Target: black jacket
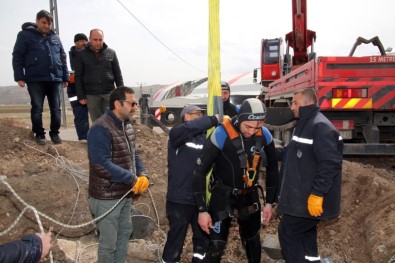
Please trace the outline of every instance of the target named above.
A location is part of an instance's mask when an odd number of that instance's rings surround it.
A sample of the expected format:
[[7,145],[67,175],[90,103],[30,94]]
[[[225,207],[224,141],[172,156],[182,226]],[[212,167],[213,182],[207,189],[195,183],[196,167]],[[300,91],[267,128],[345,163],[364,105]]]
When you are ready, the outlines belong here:
[[27,83],[43,81],[64,82],[70,81],[68,72],[66,54],[58,35],[57,36],[53,30],[47,36],[43,36],[37,29],[37,24],[28,22],[22,25],[22,31],[19,32],[17,38],[13,51],[12,63],[14,72],[14,80],[19,81],[23,80]]
[[308,212],[307,205],[307,200],[310,194],[324,197],[323,210],[323,214],[317,219],[328,219],[337,217],[340,212],[341,182],[343,151],[343,141],[336,129],[328,119],[321,113],[316,105],[310,105],[299,108],[300,118],[294,130],[292,139],[286,147],[282,168],[281,175],[282,186],[279,194],[279,201],[277,212],[283,214],[300,217],[313,218]]
[[206,130],[218,124],[218,119],[214,116],[203,116],[203,117],[192,120],[178,125],[172,128],[169,133],[168,150],[168,183],[167,200],[175,203],[194,204],[193,187],[193,174],[197,157],[201,150],[206,139]]
[[97,54],[90,47],[90,43],[88,43],[84,49],[78,53],[75,63],[75,83],[78,99],[86,99],[86,95],[99,95],[108,94],[115,88],[114,83],[119,87],[124,85],[122,75],[117,56],[115,51],[107,47],[107,46],[104,42],[103,47]]
[[[78,52],[75,47],[76,46],[72,46],[69,52],[70,66],[73,72],[75,69],[75,63]],[[69,98],[71,98],[77,95],[75,87],[75,83],[74,82],[69,84],[67,88],[67,93]]]
[[224,115],[226,115],[232,118],[233,116],[237,115],[237,113],[236,106],[234,104],[230,103],[230,99],[226,100],[228,101],[223,102],[223,107]]
[[34,263],[39,262],[42,252],[42,243],[40,238],[36,234],[32,234],[23,237],[19,240],[12,241],[4,244],[0,244],[0,262],[15,263]]

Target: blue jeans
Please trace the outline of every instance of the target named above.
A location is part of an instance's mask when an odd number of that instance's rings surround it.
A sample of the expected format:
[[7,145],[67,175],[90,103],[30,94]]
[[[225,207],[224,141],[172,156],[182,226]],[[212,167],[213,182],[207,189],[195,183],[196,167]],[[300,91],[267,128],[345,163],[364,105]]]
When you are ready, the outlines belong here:
[[71,104],[73,110],[74,120],[74,124],[76,129],[77,135],[79,140],[85,140],[87,139],[87,135],[89,128],[89,118],[88,109],[87,105],[83,105],[78,102],[79,101],[74,101],[69,103]]
[[48,103],[50,110],[51,121],[50,122],[50,130],[49,134],[52,135],[59,134],[59,130],[61,123],[60,95],[62,83],[60,82],[51,82],[36,82],[28,83],[27,87],[31,100],[31,114],[32,130],[35,135],[44,135],[45,131],[43,127],[42,117],[44,101],[45,97],[47,97]]
[[109,94],[95,95],[86,95],[88,103],[87,102],[89,112],[91,119],[92,123],[93,122],[106,112],[107,108],[109,107],[110,93]]
[[[101,263],[125,263],[127,256],[128,242],[133,230],[131,218],[131,204],[132,200],[129,198],[125,198],[106,216],[97,222],[97,226],[99,233],[98,262]],[[91,211],[95,217],[98,217],[112,208],[119,200],[101,200],[90,197],[89,199],[89,203]]]

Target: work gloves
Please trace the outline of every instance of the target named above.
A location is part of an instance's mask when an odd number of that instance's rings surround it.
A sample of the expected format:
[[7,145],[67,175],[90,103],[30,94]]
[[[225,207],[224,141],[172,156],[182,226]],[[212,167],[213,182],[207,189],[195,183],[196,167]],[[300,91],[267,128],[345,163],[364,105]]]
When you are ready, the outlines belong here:
[[135,194],[139,194],[144,192],[148,189],[149,185],[149,181],[147,177],[148,176],[141,176],[137,177],[137,180],[135,184],[132,189],[132,192]]
[[317,217],[322,215],[323,211],[323,206],[322,208],[323,202],[323,197],[320,197],[313,194],[310,194],[307,201],[308,205],[308,210],[311,216]]

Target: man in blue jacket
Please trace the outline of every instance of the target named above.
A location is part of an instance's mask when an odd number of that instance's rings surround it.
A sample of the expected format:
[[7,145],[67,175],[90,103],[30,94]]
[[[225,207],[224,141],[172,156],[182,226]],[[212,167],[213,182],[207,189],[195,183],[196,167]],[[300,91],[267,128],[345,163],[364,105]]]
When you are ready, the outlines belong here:
[[317,245],[317,225],[320,220],[330,219],[338,217],[340,212],[341,184],[343,149],[343,142],[339,133],[329,120],[320,112],[317,103],[317,97],[314,89],[305,89],[294,92],[291,109],[298,120],[290,143],[280,152],[280,156],[284,155],[281,171],[282,183],[279,195],[279,201],[277,212],[282,215],[278,228],[279,240],[286,263],[313,262],[321,262]]
[[0,262],[15,263],[23,262],[36,263],[45,258],[49,253],[52,247],[52,233],[50,232],[44,233],[46,234],[40,233],[27,235],[18,240],[11,241],[0,245]]
[[35,136],[37,144],[43,145],[46,144],[46,139],[42,121],[43,106],[45,97],[47,97],[51,115],[51,119],[49,136],[54,144],[60,144],[59,130],[61,123],[60,92],[62,91],[61,87],[67,87],[69,78],[65,51],[59,38],[52,29],[53,19],[49,12],[42,10],[36,14],[36,23],[27,22],[22,25],[22,31],[19,32],[17,38],[13,51],[13,57],[12,62],[14,73],[14,79],[22,89],[27,83],[27,87],[31,100],[31,114],[32,130]]
[[184,122],[179,125],[174,127],[170,130],[168,146],[168,184],[166,210],[170,228],[167,235],[167,240],[163,251],[162,260],[163,263],[172,263],[179,262],[184,243],[185,238],[189,225],[192,225],[193,237],[193,254],[192,263],[201,262],[205,262],[204,260],[208,243],[208,237],[199,226],[197,220],[198,212],[194,201],[193,188],[193,174],[197,157],[201,150],[206,139],[206,130],[219,124],[216,116],[203,116],[203,112],[201,108],[195,105],[190,105],[183,108],[181,114],[181,118]]

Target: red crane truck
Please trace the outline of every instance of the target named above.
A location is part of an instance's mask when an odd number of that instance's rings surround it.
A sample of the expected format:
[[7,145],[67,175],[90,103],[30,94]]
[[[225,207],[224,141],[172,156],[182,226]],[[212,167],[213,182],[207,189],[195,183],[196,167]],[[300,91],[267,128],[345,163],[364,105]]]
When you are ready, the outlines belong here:
[[[340,57],[316,57],[313,47],[317,33],[307,30],[306,9],[306,0],[292,0],[293,31],[285,36],[286,52],[282,55],[283,39],[262,39],[261,60],[261,83],[263,87],[263,99],[268,109],[267,125],[277,139],[282,140],[285,144],[289,141],[294,121],[290,108],[294,91],[305,88],[313,88],[317,91],[320,109],[340,132],[345,142],[344,154],[354,155],[395,155],[395,56],[387,55],[378,37],[369,40],[358,38],[348,56]],[[357,57],[353,56],[355,48],[362,43],[371,43],[379,48],[380,55]],[[293,58],[289,53],[289,47],[293,48]],[[310,46],[311,52],[307,52]]]

